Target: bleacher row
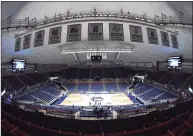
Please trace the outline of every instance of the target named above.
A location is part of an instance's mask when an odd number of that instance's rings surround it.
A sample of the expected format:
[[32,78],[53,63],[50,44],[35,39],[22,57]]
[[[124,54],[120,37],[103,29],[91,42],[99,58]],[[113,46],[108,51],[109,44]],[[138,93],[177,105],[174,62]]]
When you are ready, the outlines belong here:
[[49,85],[49,86],[42,88],[32,92],[28,93],[27,94],[22,96],[16,99],[18,100],[32,102],[40,102],[49,103],[51,102],[61,94],[61,91],[60,93],[56,85]]
[[[92,79],[97,76],[101,78],[127,78],[131,77],[137,73],[140,73],[140,71],[134,71],[133,69],[129,68],[118,67],[116,68],[69,68],[62,72],[62,77],[64,77],[67,79]],[[179,73],[175,74],[170,72],[165,71],[155,72],[148,72],[150,71],[146,72],[148,74],[147,78],[158,82],[162,84],[166,84],[173,85],[176,89],[181,88],[188,89],[189,84],[193,89],[193,76],[189,74],[183,73]],[[144,73],[143,71],[142,73]]]
[[77,68],[70,68],[65,71],[64,71],[62,76],[66,77],[66,79],[92,79],[97,76],[101,78],[101,79],[104,78],[128,78],[128,75],[125,69],[126,68],[120,67],[116,67],[118,68],[79,68],[81,69]]
[[167,110],[157,112],[157,111],[151,113],[147,115],[135,117],[127,119],[91,121],[92,120],[67,120],[43,115],[43,114],[24,111],[15,107],[8,107],[3,106],[2,117],[2,123],[3,135],[9,136],[18,135],[26,136],[30,135],[39,136],[80,136],[80,131],[82,136],[99,136],[103,133],[104,136],[164,136],[187,136],[191,135],[192,125],[192,100]]
[[127,83],[65,83],[64,86],[71,92],[94,92],[109,91],[125,91],[127,89],[128,85]]
[[[139,72],[140,71],[135,71],[130,68],[118,67],[116,68],[71,68],[65,69],[61,71],[55,72],[51,72],[40,74],[36,73],[30,74],[25,74],[18,76],[9,76],[5,77],[1,80],[2,84],[1,89],[3,90],[5,87],[7,91],[18,90],[22,88],[22,87],[31,86],[41,82],[44,82],[50,77],[60,76],[67,79],[87,79],[91,78],[92,79],[96,77],[97,76],[101,78],[127,78],[132,76]],[[158,82],[162,84],[167,84],[172,85],[176,88],[180,88],[188,89],[189,84],[193,89],[193,76],[189,74],[182,73],[174,74],[173,73],[160,71],[161,72],[154,72],[156,73],[151,72],[147,72],[148,76],[147,78]]]
[[154,72],[156,73],[150,72],[148,72],[148,76],[147,77],[148,79],[156,81],[162,84],[166,84],[173,85],[176,89],[181,88],[188,89],[189,84],[193,89],[193,76],[189,74],[183,73],[173,74],[169,72],[165,72],[161,71],[159,72]]
[[133,92],[135,95],[145,102],[152,102],[152,100],[164,100],[173,99],[177,97],[174,95],[159,89],[146,84],[140,83],[138,83],[135,88]]
[[1,79],[2,85],[2,89],[6,88],[6,91],[10,91],[10,92],[14,90],[18,90],[22,88],[27,86],[31,86],[39,83],[44,82],[48,79],[47,78],[41,74],[33,73],[35,74],[26,74],[18,76],[10,76],[4,77]]

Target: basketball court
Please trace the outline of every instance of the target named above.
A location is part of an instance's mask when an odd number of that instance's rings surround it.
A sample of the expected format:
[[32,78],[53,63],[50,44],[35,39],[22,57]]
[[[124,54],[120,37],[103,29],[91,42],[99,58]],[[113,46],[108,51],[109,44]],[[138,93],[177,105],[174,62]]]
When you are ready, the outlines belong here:
[[116,94],[71,94],[59,105],[64,105],[73,106],[71,105],[78,106],[92,106],[96,105],[94,106],[107,105],[109,106],[114,105],[126,105],[133,104],[133,102],[123,93],[118,93]]

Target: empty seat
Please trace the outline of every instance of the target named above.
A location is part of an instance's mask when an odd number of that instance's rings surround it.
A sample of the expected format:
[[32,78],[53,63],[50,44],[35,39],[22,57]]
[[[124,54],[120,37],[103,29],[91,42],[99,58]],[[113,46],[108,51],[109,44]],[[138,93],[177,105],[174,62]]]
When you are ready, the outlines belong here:
[[89,84],[78,84],[77,90],[81,92],[88,92],[89,90]]
[[74,91],[76,86],[76,84],[68,83],[64,84],[64,86],[70,91]]
[[127,83],[117,83],[117,84],[119,87],[120,91],[125,91],[127,89],[128,85]]
[[88,79],[90,78],[90,68],[88,68],[82,69],[84,68],[80,69],[79,73],[79,77],[77,78],[81,79],[85,79],[83,78]]
[[104,91],[103,86],[103,84],[101,83],[94,83],[92,84],[91,85],[91,91],[93,92],[97,92]]
[[118,91],[116,83],[109,83],[105,84],[105,90],[108,91]]

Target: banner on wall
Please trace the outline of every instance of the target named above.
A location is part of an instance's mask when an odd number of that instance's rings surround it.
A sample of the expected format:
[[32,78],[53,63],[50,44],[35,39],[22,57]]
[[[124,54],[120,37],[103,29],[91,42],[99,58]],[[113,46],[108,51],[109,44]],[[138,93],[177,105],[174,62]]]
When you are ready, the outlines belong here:
[[50,28],[49,37],[49,43],[47,44],[52,44],[61,43],[61,34],[62,26],[59,26],[61,27]]
[[132,42],[139,42],[143,43],[143,41],[142,28],[139,26],[135,26],[131,25],[129,26],[130,30],[130,37]]
[[110,23],[109,26],[109,40],[122,41],[124,41],[124,35],[123,28],[123,24],[118,24]]
[[45,30],[42,30],[35,33],[34,47],[36,47],[43,46],[44,42],[44,38]]
[[174,48],[179,48],[178,45],[177,36],[172,34],[171,33],[172,46]]
[[15,52],[20,51],[21,43],[21,36],[19,39],[18,37],[15,41]]
[[67,42],[81,41],[81,24],[77,24],[73,25],[68,25],[67,32]]
[[158,44],[158,38],[156,29],[151,28],[147,28],[148,42],[151,44]]
[[31,38],[31,34],[26,35],[24,36],[23,45],[23,49],[26,49],[30,48]]
[[170,46],[168,33],[166,32],[161,31],[161,33],[162,45],[165,46],[169,47]]
[[88,26],[88,40],[90,41],[94,41],[103,40],[103,24],[101,23],[89,23]]

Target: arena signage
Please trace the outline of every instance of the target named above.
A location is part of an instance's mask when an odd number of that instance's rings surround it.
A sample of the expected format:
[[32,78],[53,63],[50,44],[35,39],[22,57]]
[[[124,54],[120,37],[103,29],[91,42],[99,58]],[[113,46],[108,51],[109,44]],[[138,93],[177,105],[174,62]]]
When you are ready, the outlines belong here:
[[62,42],[61,41],[61,34],[62,26],[59,27],[51,28],[50,27],[49,40],[49,44],[54,44]]
[[20,51],[21,43],[21,36],[19,39],[18,37],[15,41],[15,52]]
[[81,41],[81,24],[77,24],[73,25],[68,25],[67,32],[67,42]]
[[158,44],[158,38],[156,29],[151,28],[147,28],[148,42],[151,44]]
[[107,54],[105,53],[100,53],[96,52],[98,53],[87,53],[87,59],[90,60],[91,58],[91,56],[98,56],[96,55],[101,56],[102,56],[102,59],[107,59]]
[[123,28],[123,24],[118,24],[110,23],[109,26],[109,40],[122,41],[124,41],[124,35]]
[[100,97],[92,97],[91,100],[95,102],[99,102],[103,101],[103,98],[99,96]]
[[45,30],[41,30],[35,33],[34,47],[43,46],[44,40],[44,38]]
[[23,45],[23,49],[26,49],[30,48],[31,38],[31,34],[26,35],[24,36]]
[[139,26],[135,26],[131,25],[129,26],[130,30],[130,37],[132,42],[139,42],[143,43],[143,41],[142,28]]
[[163,46],[168,46],[169,47],[170,46],[168,33],[161,31],[161,35],[162,43]]
[[171,33],[172,46],[174,48],[178,48],[178,44],[177,37],[176,35],[172,35]]
[[88,26],[88,41],[94,41],[103,40],[103,24],[101,23],[89,23]]

